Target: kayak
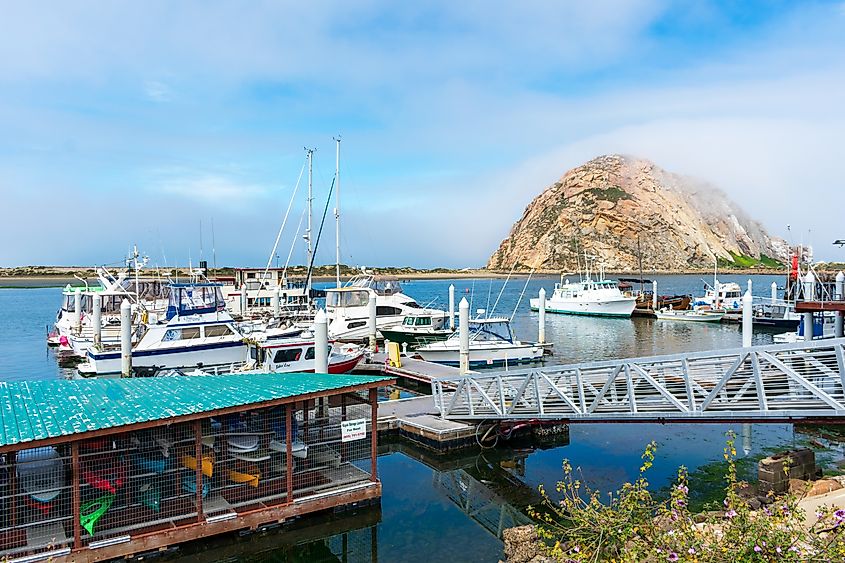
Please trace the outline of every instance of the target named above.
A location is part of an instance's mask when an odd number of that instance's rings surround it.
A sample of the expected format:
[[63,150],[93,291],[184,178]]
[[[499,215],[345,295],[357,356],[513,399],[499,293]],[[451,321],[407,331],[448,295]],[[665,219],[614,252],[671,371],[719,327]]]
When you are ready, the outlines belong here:
[[235,470],[230,470],[230,479],[234,482],[244,484],[248,484],[254,488],[258,487],[261,474],[257,466],[251,466],[243,471]]
[[143,483],[139,489],[141,503],[145,506],[152,509],[156,512],[160,512],[161,493],[157,484],[153,483]]
[[[212,477],[213,473],[213,467],[214,459],[211,454],[204,454],[201,462],[203,474],[208,477]],[[197,466],[196,457],[188,455],[182,456],[182,464],[189,469],[196,470]]]
[[31,498],[31,505],[45,514],[49,513],[52,507],[52,501],[60,494],[61,490],[66,484],[66,474],[62,460],[57,450],[52,447],[42,447],[22,450],[17,454],[17,474],[21,487]]
[[[182,485],[183,483],[183,489],[191,493],[195,494],[197,490],[196,485],[196,480],[195,476],[187,475],[183,478]],[[210,487],[207,481],[203,481],[202,486],[202,498],[205,498],[208,494]]]
[[85,503],[80,506],[80,524],[86,529],[90,535],[94,535],[95,527],[100,518],[106,513],[111,506],[115,498],[115,494],[107,494]]

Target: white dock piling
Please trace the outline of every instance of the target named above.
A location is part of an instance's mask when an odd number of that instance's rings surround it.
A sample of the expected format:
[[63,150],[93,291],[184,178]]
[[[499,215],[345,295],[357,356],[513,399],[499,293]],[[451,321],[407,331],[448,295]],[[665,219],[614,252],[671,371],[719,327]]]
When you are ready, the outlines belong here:
[[247,295],[247,289],[246,284],[242,284],[240,294],[240,314],[245,317],[247,310],[247,302],[248,304]]
[[280,289],[277,284],[274,288],[272,302],[273,314],[276,318],[280,317]]
[[816,280],[815,276],[812,271],[808,271],[804,279],[803,286],[803,297],[802,295],[804,301],[815,301],[815,290]]
[[744,452],[746,456],[750,454],[752,450],[752,427],[750,423],[744,423],[741,428],[742,442],[742,447]]
[[803,315],[803,321],[804,341],[812,341],[814,336],[814,320],[812,312],[804,312]]
[[[834,296],[835,300],[840,301],[845,300],[845,274],[841,271],[836,275],[835,282],[835,291]],[[845,330],[845,312],[841,311],[837,311],[836,313],[834,329],[834,334],[837,338],[845,336],[843,333]]]
[[369,341],[369,345],[372,351],[377,351],[377,307],[376,300],[371,297],[368,302],[368,325],[367,323]]
[[655,280],[653,281],[652,282],[652,310],[655,311],[657,310],[658,299],[657,286],[658,285],[656,280]]
[[469,304],[465,298],[462,298],[459,304],[459,346],[460,362],[459,367],[461,375],[469,372]]
[[742,347],[751,347],[752,343],[753,311],[753,298],[751,292],[751,282],[749,279],[749,288],[742,297]]
[[74,292],[74,308],[73,327],[77,334],[81,334],[81,323],[82,319],[81,302],[82,294],[81,296],[81,291],[78,287]]
[[95,293],[92,297],[92,318],[93,340],[93,347],[99,350],[101,348],[102,326],[102,299],[100,293]]
[[545,324],[546,302],[546,292],[544,288],[540,288],[539,293],[539,306],[538,310],[539,314],[539,323],[538,340],[540,344],[545,344]]
[[455,289],[453,284],[450,284],[449,289],[449,295],[448,299],[449,305],[449,328],[454,331],[455,328],[455,322],[454,318],[455,312]]
[[121,377],[131,377],[132,351],[131,334],[132,330],[131,313],[131,305],[128,299],[124,299],[121,304],[120,311],[121,347]]
[[314,323],[315,346],[314,365],[314,373],[328,373],[328,341],[327,320],[326,315],[323,309],[319,309],[315,316]]
[[773,306],[776,303],[778,294],[777,283],[772,281],[771,286],[771,301]]
[[753,284],[753,283],[751,279],[749,278],[747,282],[747,290],[749,293],[753,293],[753,288],[752,290]]

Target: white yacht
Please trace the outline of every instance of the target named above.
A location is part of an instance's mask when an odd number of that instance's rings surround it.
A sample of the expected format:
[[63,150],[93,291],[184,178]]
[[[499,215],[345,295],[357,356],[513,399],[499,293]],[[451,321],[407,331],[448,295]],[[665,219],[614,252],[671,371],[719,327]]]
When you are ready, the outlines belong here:
[[233,277],[215,277],[212,281],[223,283],[222,292],[227,308],[233,315],[244,318],[266,315],[273,312],[273,304],[276,288],[279,290],[281,314],[286,317],[298,317],[308,314],[309,293],[304,280],[288,278],[286,268],[235,268]]
[[[315,341],[312,332],[305,331],[297,336],[282,338],[271,338],[251,344],[249,348],[249,361],[236,371],[241,372],[270,373],[314,373]],[[363,359],[364,349],[360,346],[353,344],[334,344],[330,343],[328,351],[328,374],[340,374],[349,372]]]
[[734,282],[724,283],[714,280],[714,284],[706,288],[704,297],[699,297],[695,299],[692,305],[695,307],[707,307],[714,309],[736,312],[742,310],[742,289],[739,284]]
[[[225,370],[234,365],[242,364],[246,358],[247,347],[231,316],[226,312],[219,283],[175,283],[170,285],[170,296],[166,314],[159,322],[137,325],[133,332],[132,361],[133,370],[139,368],[151,370],[192,368],[209,369],[221,368]],[[78,366],[79,374],[86,376],[117,374],[121,372],[121,353],[119,345],[105,346],[98,350],[90,348],[87,353],[87,362]]]
[[[502,317],[476,318],[469,322],[469,367],[490,367],[539,361],[544,355],[544,349],[540,344],[515,340],[512,333],[509,319]],[[456,331],[445,341],[434,342],[420,346],[416,352],[423,360],[453,366],[460,366],[460,331]]]
[[[636,305],[636,296],[622,294],[616,281],[603,279],[601,275],[596,281],[591,278],[588,271],[586,278],[574,283],[562,279],[561,283],[556,283],[551,297],[546,300],[546,312],[567,314],[618,317],[630,317]],[[539,310],[539,298],[530,299],[531,310]]]
[[[367,274],[360,274],[350,279],[343,287],[326,289],[326,309],[329,337],[336,340],[360,340],[368,336],[367,326],[368,320],[368,307],[370,300],[376,300],[376,325],[378,329],[401,324],[406,316],[425,310],[414,299],[404,294],[398,280],[394,277],[378,276]],[[443,311],[433,311],[442,315]]]

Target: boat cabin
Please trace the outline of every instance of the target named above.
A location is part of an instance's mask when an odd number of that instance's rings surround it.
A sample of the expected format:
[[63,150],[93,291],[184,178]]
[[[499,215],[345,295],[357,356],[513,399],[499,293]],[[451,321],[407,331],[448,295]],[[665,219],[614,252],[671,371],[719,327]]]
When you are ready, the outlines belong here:
[[168,304],[166,317],[168,321],[177,316],[185,316],[221,312],[225,310],[225,304],[222,293],[222,284],[210,283],[171,284],[171,291]]

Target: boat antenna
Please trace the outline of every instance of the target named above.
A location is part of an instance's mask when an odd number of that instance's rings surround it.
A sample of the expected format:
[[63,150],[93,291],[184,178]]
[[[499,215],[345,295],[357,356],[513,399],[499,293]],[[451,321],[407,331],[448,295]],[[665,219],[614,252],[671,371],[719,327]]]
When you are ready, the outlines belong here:
[[203,246],[203,229],[202,220],[200,217],[199,222],[199,234],[200,256],[200,261],[201,263],[204,257]]
[[[315,248],[318,247],[325,221],[331,199],[332,192],[334,188],[334,180],[333,180],[329,191],[324,210],[318,231],[315,243]],[[311,279],[313,270],[313,266],[315,255],[312,251],[306,277],[306,287],[308,290],[309,301],[310,299],[310,293]]]
[[493,278],[490,278],[489,282],[488,295],[486,307],[486,311],[490,311],[490,303],[492,291],[493,282]]
[[213,267],[216,273],[217,268],[216,257],[216,251],[215,234],[213,217],[211,217],[211,225],[212,247],[213,263]]
[[339,169],[339,156],[340,152],[341,136],[339,135],[333,138],[336,142],[336,160],[335,183],[335,209],[334,209],[336,233],[336,287],[341,288],[340,273],[340,264],[341,258],[340,243],[341,239],[340,232],[340,198]]
[[533,274],[536,269],[532,268],[527,279],[522,291],[515,306],[509,321],[512,321],[520,304],[526,290]]

